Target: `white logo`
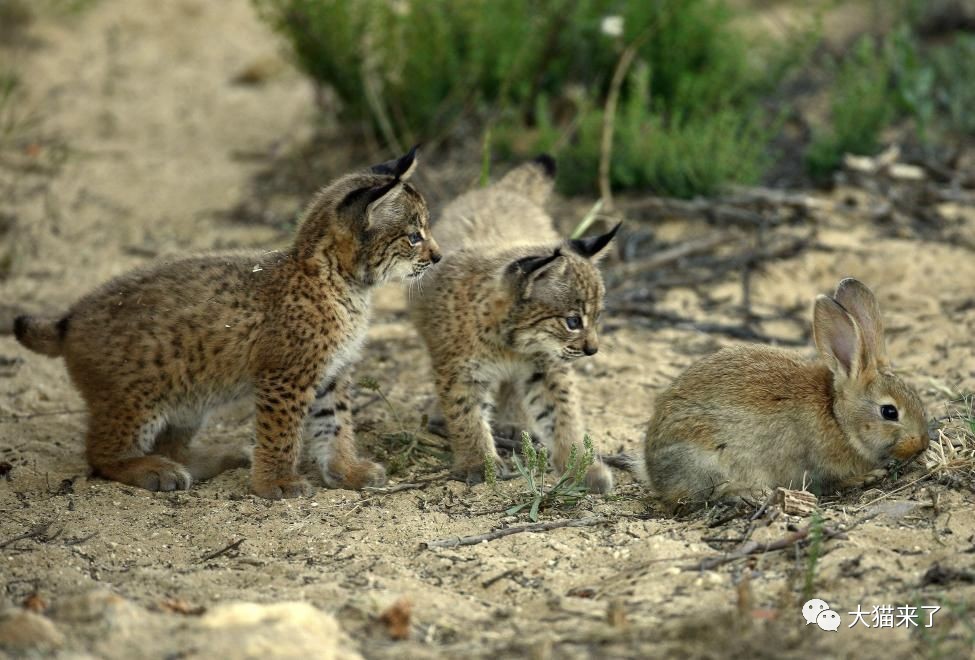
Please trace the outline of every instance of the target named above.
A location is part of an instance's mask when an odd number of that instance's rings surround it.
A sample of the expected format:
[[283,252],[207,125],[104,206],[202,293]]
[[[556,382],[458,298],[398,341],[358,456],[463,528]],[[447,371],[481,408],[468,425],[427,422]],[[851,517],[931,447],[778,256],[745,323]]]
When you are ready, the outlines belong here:
[[830,609],[828,603],[821,599],[811,599],[804,604],[802,608],[802,615],[806,622],[806,625],[813,624],[817,624],[822,630],[831,631],[837,631],[840,625],[840,617],[838,613]]

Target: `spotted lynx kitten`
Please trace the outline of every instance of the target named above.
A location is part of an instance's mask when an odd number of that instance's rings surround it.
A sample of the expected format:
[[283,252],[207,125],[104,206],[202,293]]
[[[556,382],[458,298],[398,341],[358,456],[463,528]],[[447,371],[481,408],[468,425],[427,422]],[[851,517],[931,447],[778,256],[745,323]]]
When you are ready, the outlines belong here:
[[243,452],[212,456],[189,445],[213,407],[250,393],[256,401],[256,446],[253,453],[252,488],[265,498],[293,497],[307,492],[310,484],[297,473],[303,433],[327,486],[356,488],[385,482],[384,468],[357,455],[349,406],[349,366],[356,361],[369,324],[371,290],[381,282],[418,277],[441,256],[428,228],[429,215],[424,199],[408,181],[416,165],[416,148],[401,158],[341,177],[320,191],[307,208],[291,248],[280,252],[197,256],[119,276],[80,300],[56,321],[22,316],[15,321],[15,336],[25,346],[44,355],[64,357],[70,375],[88,406],[87,460],[98,475],[151,490],[176,490],[248,461]]
[[[561,241],[542,206],[552,191],[555,163],[545,155],[515,169],[491,187],[468,192],[447,205],[436,227],[447,256],[424,280],[412,306],[414,321],[430,352],[440,406],[453,447],[455,475],[472,483],[482,480],[486,460],[498,461],[492,434],[492,420],[508,418],[545,441],[557,471],[565,471],[572,446],[580,452],[585,431],[571,367],[573,360],[598,352],[597,321],[603,306],[604,286],[595,262],[618,228],[592,239]],[[612,490],[613,480],[609,470],[598,458],[585,477],[591,491],[602,493]]]

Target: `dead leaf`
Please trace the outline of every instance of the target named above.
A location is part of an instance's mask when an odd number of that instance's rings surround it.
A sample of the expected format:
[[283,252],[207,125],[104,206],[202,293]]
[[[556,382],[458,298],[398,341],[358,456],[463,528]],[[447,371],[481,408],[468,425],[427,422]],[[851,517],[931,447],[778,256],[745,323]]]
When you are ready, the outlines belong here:
[[32,592],[23,600],[21,604],[23,608],[39,614],[43,613],[47,609],[48,605],[46,601],[36,592]]
[[409,639],[411,632],[412,603],[407,598],[400,598],[380,614],[379,620],[384,624],[391,639],[400,641]]
[[167,598],[159,604],[160,609],[177,614],[193,616],[198,616],[203,614],[207,609],[202,606],[195,606],[181,598]]

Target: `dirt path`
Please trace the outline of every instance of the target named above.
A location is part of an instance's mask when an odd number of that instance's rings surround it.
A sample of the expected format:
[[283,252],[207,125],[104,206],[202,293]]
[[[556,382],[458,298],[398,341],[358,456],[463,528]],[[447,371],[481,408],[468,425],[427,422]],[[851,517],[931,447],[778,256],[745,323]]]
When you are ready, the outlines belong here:
[[[281,653],[379,657],[701,655],[906,657],[916,652],[953,652],[972,642],[970,603],[975,593],[969,571],[975,534],[972,490],[944,485],[921,468],[826,504],[826,526],[857,526],[840,539],[827,541],[813,572],[800,552],[772,553],[707,571],[683,570],[696,559],[725,552],[748,526],[740,517],[710,529],[706,517],[673,520],[648,507],[645,492],[625,475],[615,496],[589,499],[577,511],[547,512],[542,517],[604,516],[605,525],[516,535],[466,548],[420,550],[421,541],[476,534],[523,521],[503,514],[522,488],[518,482],[472,488],[437,479],[437,461],[407,462],[397,481],[431,480],[422,487],[390,494],[320,490],[310,499],[270,503],[249,495],[246,471],[233,471],[186,493],[156,494],[88,478],[81,453],[82,407],[60,363],[26,352],[8,335],[0,335],[0,459],[13,465],[8,479],[0,481],[0,597],[12,610],[0,615],[0,634],[37,628],[52,646],[105,657],[200,657],[273,645]],[[273,61],[278,46],[245,2],[102,0],[71,21],[42,20],[30,30],[36,45],[19,63],[42,124],[33,164],[20,152],[0,170],[1,212],[16,220],[2,240],[13,256],[8,277],[0,281],[0,304],[31,311],[56,310],[111,276],[155,258],[192,250],[278,245],[286,236],[264,225],[234,222],[225,215],[244,198],[262,162],[251,157],[312,132],[311,90],[285,65],[259,86],[231,82],[242,69]],[[968,249],[889,236],[889,229],[838,217],[819,228],[823,249],[778,263],[755,280],[756,305],[804,304],[848,274],[874,285],[888,316],[890,355],[922,394],[932,417],[942,413],[950,392],[975,391],[975,261]],[[635,449],[657,392],[693,360],[727,342],[687,329],[646,330],[624,320],[611,320],[598,357],[581,366],[588,427],[605,447]],[[402,292],[389,288],[379,298],[367,355],[357,374],[376,378],[406,424],[417,424],[432,393],[420,344],[405,318]],[[847,628],[848,611],[884,604],[941,607],[930,630]],[[362,391],[357,419],[363,444],[389,461],[402,449],[385,435],[396,428],[389,411]],[[845,624],[834,634],[799,625],[804,582],[811,574],[813,591],[841,613]],[[252,431],[246,409],[237,409],[211,424],[202,441],[249,441]],[[392,642],[379,614],[403,597],[412,603],[411,640]],[[781,517],[753,533],[756,539],[779,540],[808,520]],[[660,308],[705,315],[677,289],[660,302]],[[50,607],[44,617],[22,615],[20,604],[35,591]],[[676,237],[708,230],[688,222],[658,227]],[[712,291],[715,298],[737,295],[732,277]],[[238,603],[310,603],[260,609]],[[968,216],[965,229],[975,235],[975,218]],[[86,596],[94,588],[120,595]]]

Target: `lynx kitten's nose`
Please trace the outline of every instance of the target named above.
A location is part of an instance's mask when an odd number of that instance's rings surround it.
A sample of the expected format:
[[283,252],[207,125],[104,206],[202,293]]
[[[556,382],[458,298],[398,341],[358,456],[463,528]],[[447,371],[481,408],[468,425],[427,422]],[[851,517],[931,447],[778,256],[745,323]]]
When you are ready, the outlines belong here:
[[431,260],[434,264],[439,263],[442,259],[442,255],[438,252],[431,252],[430,258]]
[[583,349],[583,352],[588,356],[592,356],[598,352],[598,346],[593,346],[586,344]]

